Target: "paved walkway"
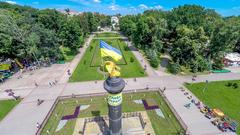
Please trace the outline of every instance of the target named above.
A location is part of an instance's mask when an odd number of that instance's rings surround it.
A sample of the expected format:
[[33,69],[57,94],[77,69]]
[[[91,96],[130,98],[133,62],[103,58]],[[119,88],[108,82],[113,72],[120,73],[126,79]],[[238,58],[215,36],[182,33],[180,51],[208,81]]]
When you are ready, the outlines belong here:
[[[60,96],[75,94],[85,94],[105,92],[102,85],[104,81],[94,81],[74,83],[67,83],[68,77],[69,77],[66,72],[69,68],[72,72],[77,65],[86,50],[87,46],[82,47],[80,52],[71,63],[53,66],[52,68],[48,69],[43,68],[33,73],[33,75],[25,74],[23,79],[17,80],[14,78],[0,86],[0,99],[5,97],[3,90],[7,88],[14,88],[15,93],[25,97],[0,123],[0,135],[31,135],[35,134],[37,130],[36,125],[37,122],[41,123],[44,119],[57,97]],[[132,51],[141,64],[142,66],[147,65],[147,72],[150,77],[138,78],[136,82],[132,79],[123,79],[127,82],[124,91],[135,89],[143,89],[147,87],[154,88],[161,88],[166,87],[165,95],[181,118],[188,127],[188,131],[193,135],[211,135],[222,134],[219,130],[210,123],[210,121],[203,116],[196,107],[192,106],[190,109],[186,109],[183,105],[190,102],[179,89],[184,82],[191,82],[191,76],[177,76],[161,74],[155,72],[141,54],[137,51]],[[201,82],[207,80],[212,81],[221,80],[238,79],[240,78],[240,74],[231,73],[227,74],[220,74],[204,75],[198,76],[196,82]],[[49,86],[47,82],[57,78],[59,82],[58,82],[57,86]],[[37,99],[45,99],[44,103],[37,107]],[[35,88],[34,84],[34,80],[39,81],[40,86]],[[91,35],[86,43],[88,45],[93,37]],[[127,45],[131,47],[131,43]]]

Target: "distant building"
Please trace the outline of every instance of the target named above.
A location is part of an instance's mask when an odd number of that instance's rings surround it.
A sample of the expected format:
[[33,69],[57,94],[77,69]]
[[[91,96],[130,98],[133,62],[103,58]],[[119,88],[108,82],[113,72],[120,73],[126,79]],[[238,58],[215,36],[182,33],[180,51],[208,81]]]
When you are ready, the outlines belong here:
[[119,23],[119,18],[116,16],[112,16],[111,18],[111,22],[113,30],[118,30],[119,28],[118,29]]
[[65,10],[57,10],[60,12],[64,14],[70,15],[70,16],[82,14],[82,12],[78,12],[73,10],[69,10],[68,12]]
[[240,54],[235,52],[236,53],[229,53],[225,55],[223,62],[225,66],[230,67],[240,67]]

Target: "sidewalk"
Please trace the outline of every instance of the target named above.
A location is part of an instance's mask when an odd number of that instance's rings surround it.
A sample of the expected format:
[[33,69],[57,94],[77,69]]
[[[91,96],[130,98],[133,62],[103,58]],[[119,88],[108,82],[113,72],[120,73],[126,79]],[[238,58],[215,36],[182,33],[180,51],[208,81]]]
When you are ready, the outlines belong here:
[[[40,87],[35,89],[12,110],[0,123],[0,134],[3,135],[34,135],[37,131],[38,130],[36,126],[37,122],[42,123],[50,109],[53,105],[56,99],[64,88],[64,85],[56,85],[58,86],[54,86],[46,88],[40,88]],[[40,99],[45,101],[41,104],[42,105],[37,106],[37,99]]]
[[71,73],[73,73],[79,62],[83,56],[90,43],[94,36],[94,34],[91,34],[83,46],[83,47],[79,49],[79,51],[80,53],[75,56],[75,57],[68,66],[61,77],[59,81],[59,83],[67,83],[69,79],[69,74],[68,76],[67,70],[69,69]]
[[[206,80],[211,81],[217,81],[232,80],[240,80],[240,74],[238,73],[210,73],[212,74],[204,75],[199,75],[196,77],[196,81],[193,82],[195,83],[202,82],[206,82]],[[185,82],[192,83],[192,76],[176,76],[180,82],[184,83]]]
[[124,42],[128,45],[128,46],[138,61],[144,70],[145,66],[146,68],[145,72],[147,73],[149,77],[156,77],[158,76],[156,72],[155,72],[153,68],[152,69],[148,62],[144,57],[137,49],[137,47],[136,49],[128,39],[127,41]]

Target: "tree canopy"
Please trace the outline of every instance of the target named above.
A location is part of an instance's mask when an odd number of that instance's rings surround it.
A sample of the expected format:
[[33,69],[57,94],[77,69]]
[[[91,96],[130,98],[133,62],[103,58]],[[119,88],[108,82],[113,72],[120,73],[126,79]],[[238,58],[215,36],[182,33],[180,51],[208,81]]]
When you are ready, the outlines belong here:
[[159,59],[161,54],[165,53],[171,56],[173,61],[172,64],[173,69],[178,69],[179,72],[179,65],[186,68],[193,72],[199,72],[211,70],[213,68],[222,68],[222,59],[225,53],[233,51],[240,52],[240,17],[223,17],[211,9],[207,9],[201,6],[195,5],[184,5],[173,9],[171,11],[151,10],[145,11],[144,13],[136,15],[128,15],[120,18],[120,28],[123,33],[130,38],[136,47],[144,51],[153,68],[159,66]]
[[53,59],[63,59],[62,53],[60,50],[60,46],[69,47],[73,52],[77,52],[79,47],[83,46],[84,40],[91,32],[96,31],[98,26],[104,27],[110,25],[110,16],[103,15],[98,13],[93,13],[89,12],[76,15],[72,16],[67,14],[64,14],[54,9],[48,9],[40,10],[36,9],[26,6],[22,6],[10,4],[4,2],[0,2],[0,58],[8,58],[29,59],[35,62],[35,58],[42,59],[48,58]]

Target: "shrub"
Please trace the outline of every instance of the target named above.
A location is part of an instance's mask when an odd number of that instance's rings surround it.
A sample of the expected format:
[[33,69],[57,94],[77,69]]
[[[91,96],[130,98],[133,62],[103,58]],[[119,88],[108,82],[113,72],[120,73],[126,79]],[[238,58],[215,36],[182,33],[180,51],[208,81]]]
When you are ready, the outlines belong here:
[[93,47],[91,45],[90,48],[90,53],[92,51]]
[[124,50],[126,51],[130,51],[130,48],[128,46],[124,46]]
[[156,51],[156,50],[151,49],[146,51],[146,55],[149,60],[151,66],[155,68],[157,68],[159,66],[160,62],[159,57]]
[[169,72],[174,74],[178,74],[181,70],[180,64],[178,62],[174,63],[172,62],[170,63],[169,63],[168,67],[167,67]]
[[131,64],[132,63],[134,62],[134,58],[132,56],[130,59]]
[[232,85],[234,89],[238,88],[238,84],[237,83],[233,83],[233,85]]
[[159,66],[160,62],[158,58],[157,57],[153,57],[155,58],[150,59],[150,64],[153,68],[157,68]]
[[228,82],[226,85],[227,87],[231,87],[233,85],[232,82]]

